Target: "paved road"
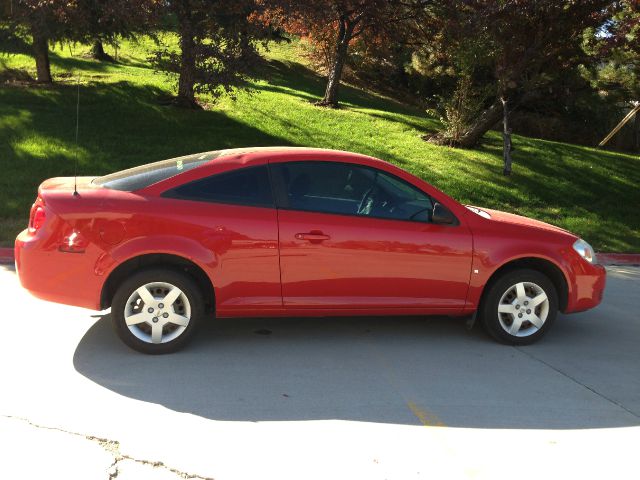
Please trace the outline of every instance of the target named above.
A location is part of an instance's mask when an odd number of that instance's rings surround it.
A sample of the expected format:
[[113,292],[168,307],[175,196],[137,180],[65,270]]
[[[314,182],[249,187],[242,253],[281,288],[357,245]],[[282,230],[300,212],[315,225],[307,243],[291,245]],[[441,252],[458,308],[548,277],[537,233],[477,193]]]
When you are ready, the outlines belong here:
[[11,268],[0,266],[0,315],[2,382],[0,389],[0,478],[174,479],[186,474],[215,479],[288,479],[537,478],[640,478],[640,314],[640,269],[611,267],[604,305],[593,311],[559,318],[552,332],[537,345],[515,349],[495,344],[478,329],[467,331],[463,321],[443,318],[278,319],[244,319],[212,322],[186,351],[171,356],[149,357],[129,351],[111,333],[109,315],[38,301],[21,289]]

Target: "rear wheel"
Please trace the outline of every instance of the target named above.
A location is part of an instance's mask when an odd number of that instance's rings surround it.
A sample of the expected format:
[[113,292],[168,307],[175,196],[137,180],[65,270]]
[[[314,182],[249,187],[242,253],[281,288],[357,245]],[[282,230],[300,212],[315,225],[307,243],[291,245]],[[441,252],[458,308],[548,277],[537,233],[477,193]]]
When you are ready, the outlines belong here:
[[558,307],[558,297],[555,287],[548,277],[538,271],[526,269],[507,272],[490,286],[483,299],[479,312],[481,320],[486,330],[496,339],[504,343],[515,345],[531,344],[544,335],[551,327],[557,315]]
[[113,326],[117,334],[126,345],[142,353],[153,354],[172,353],[184,347],[192,337],[204,314],[204,303],[201,291],[189,276],[172,270],[153,269],[140,272],[123,282],[116,292],[111,306]]

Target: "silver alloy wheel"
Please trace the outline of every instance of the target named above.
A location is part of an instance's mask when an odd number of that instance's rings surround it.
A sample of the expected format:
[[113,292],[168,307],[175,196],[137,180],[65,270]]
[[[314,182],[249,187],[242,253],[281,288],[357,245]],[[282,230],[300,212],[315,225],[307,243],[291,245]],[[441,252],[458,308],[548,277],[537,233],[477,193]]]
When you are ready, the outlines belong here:
[[544,290],[536,284],[531,282],[519,282],[506,290],[501,297],[498,306],[498,319],[501,326],[508,334],[519,337],[526,337],[532,335],[542,328],[549,314],[549,300]]
[[141,286],[132,293],[126,303],[124,315],[126,324],[131,333],[144,342],[157,344],[170,342],[181,335],[189,324],[191,317],[191,307],[188,299],[184,292],[174,285],[164,282],[152,282]]

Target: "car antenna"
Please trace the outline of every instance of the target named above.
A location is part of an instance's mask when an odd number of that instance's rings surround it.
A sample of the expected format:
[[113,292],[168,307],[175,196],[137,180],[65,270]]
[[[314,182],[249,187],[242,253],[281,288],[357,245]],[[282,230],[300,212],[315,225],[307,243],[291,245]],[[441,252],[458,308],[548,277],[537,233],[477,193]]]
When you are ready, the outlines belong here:
[[76,117],[75,145],[74,173],[74,189],[73,196],[78,196],[77,185],[78,154],[78,148],[79,126],[79,117],[80,95],[80,73],[78,73],[77,82],[77,94]]

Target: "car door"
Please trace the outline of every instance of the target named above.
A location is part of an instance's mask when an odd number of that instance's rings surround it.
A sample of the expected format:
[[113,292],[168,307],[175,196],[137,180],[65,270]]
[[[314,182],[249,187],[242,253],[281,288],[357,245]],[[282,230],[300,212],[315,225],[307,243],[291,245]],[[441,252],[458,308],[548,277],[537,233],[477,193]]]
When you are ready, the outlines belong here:
[[286,308],[352,309],[357,308],[414,308],[423,311],[456,311],[464,307],[471,268],[471,233],[462,225],[440,225],[430,221],[434,200],[406,181],[381,170],[356,164],[320,161],[270,163],[273,182],[277,192],[280,260],[283,301]]
[[261,312],[282,308],[278,246],[277,213],[274,203],[267,164],[254,161],[252,165],[215,174],[186,183],[163,193],[163,197],[170,199],[171,203],[166,205],[167,211],[166,217],[172,221],[169,229],[177,234],[196,239],[211,253],[211,260],[205,267],[215,289],[217,316],[249,314],[252,309]]

